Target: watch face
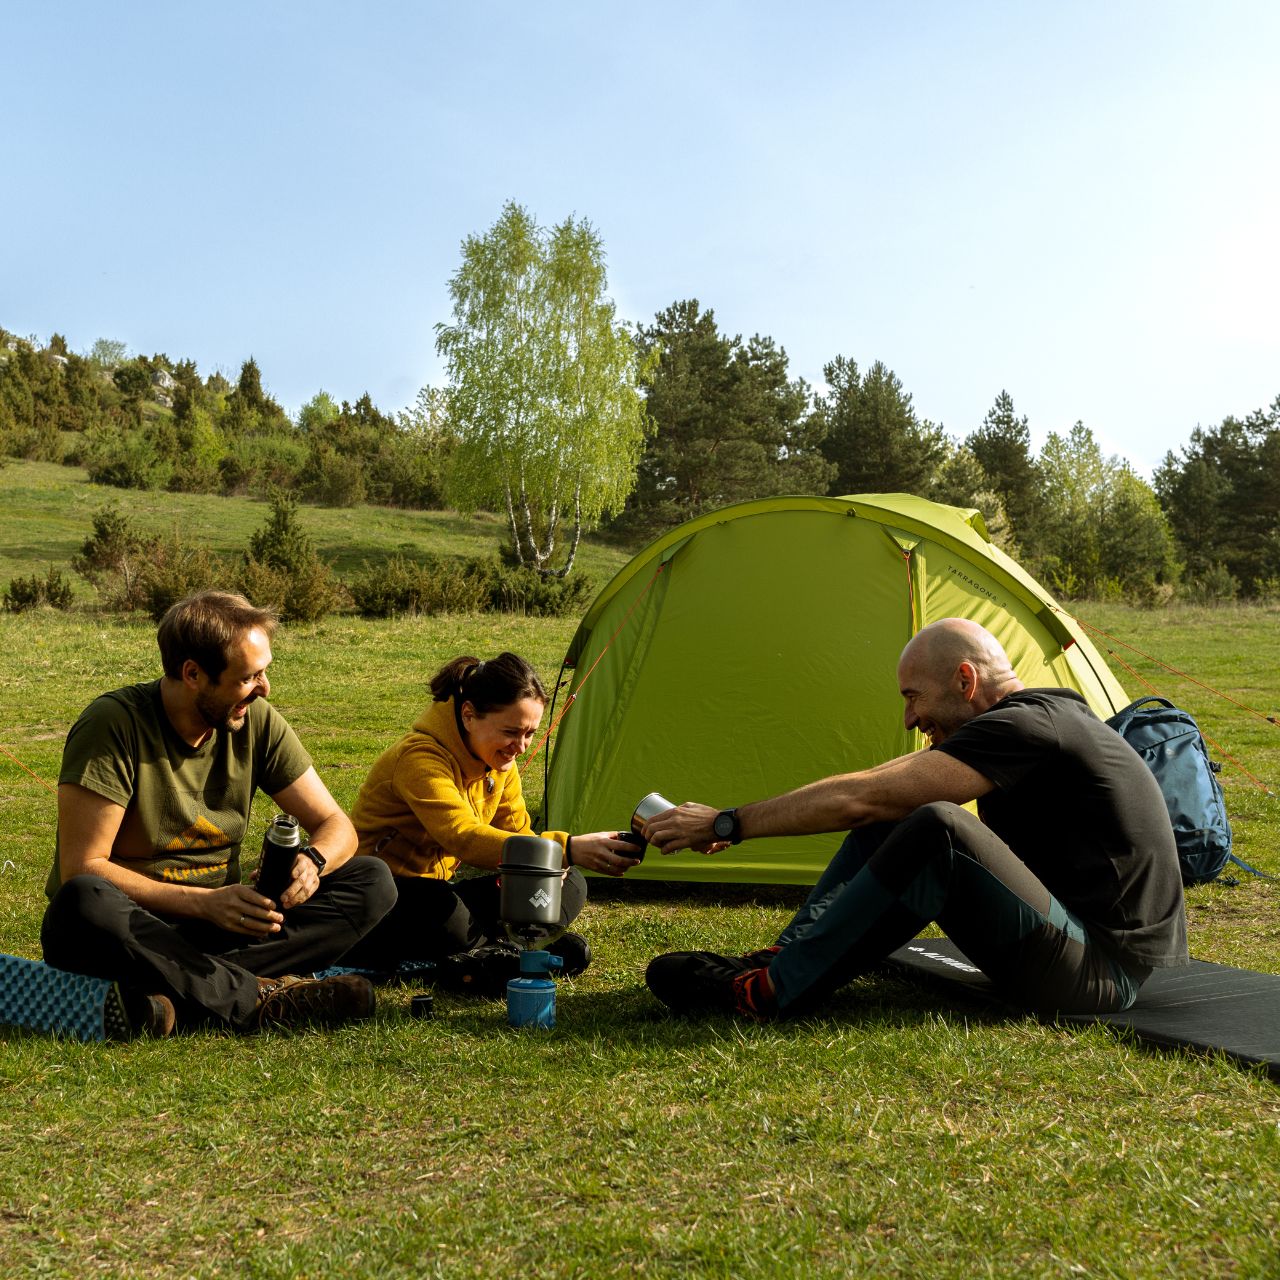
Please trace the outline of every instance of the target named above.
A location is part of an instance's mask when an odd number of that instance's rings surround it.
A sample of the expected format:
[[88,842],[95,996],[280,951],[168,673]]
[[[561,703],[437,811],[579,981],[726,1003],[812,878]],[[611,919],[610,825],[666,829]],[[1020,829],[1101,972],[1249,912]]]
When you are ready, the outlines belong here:
[[734,823],[732,815],[721,813],[715,819],[713,825],[714,834],[723,839],[732,838]]

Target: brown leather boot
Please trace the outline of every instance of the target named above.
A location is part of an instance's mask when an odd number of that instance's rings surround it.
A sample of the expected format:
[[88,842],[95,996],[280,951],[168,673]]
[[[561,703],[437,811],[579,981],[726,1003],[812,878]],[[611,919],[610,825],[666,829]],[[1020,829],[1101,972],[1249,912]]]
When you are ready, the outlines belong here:
[[170,998],[164,995],[147,993],[115,983],[108,993],[104,1011],[104,1029],[107,1040],[128,1040],[144,1035],[165,1037],[173,1033],[176,1020],[175,1008]]
[[256,1014],[257,1026],[293,1028],[309,1025],[335,1025],[371,1017],[375,1008],[374,988],[368,979],[358,975],[346,974],[322,979],[307,978],[289,975],[274,979],[258,978],[259,993]]

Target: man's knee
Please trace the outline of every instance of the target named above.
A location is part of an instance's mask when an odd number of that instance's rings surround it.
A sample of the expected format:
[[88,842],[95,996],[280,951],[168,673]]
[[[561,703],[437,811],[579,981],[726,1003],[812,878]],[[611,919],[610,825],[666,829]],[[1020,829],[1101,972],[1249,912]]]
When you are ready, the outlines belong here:
[[903,832],[918,836],[940,831],[952,834],[980,820],[961,805],[939,801],[922,805],[902,820],[899,826]]
[[397,890],[393,876],[388,865],[382,859],[370,856],[355,856],[338,871],[343,881],[356,895],[361,905],[364,922],[370,927],[385,916],[393,907],[397,898]]
[[61,884],[47,907],[41,928],[41,943],[45,961],[57,967],[64,967],[60,962],[68,962],[82,951],[87,936],[109,926],[109,922],[119,916],[122,905],[127,907],[128,897],[102,877],[82,873]]
[[968,843],[966,835],[971,823],[981,826],[979,820],[961,806],[948,802],[934,802],[918,807],[897,824],[869,861],[869,867],[876,878],[891,894],[900,895],[921,876],[942,871],[957,851],[963,851]]
[[59,887],[46,911],[46,920],[56,927],[82,923],[96,923],[119,910],[124,894],[107,880],[93,874],[82,874],[70,878]]

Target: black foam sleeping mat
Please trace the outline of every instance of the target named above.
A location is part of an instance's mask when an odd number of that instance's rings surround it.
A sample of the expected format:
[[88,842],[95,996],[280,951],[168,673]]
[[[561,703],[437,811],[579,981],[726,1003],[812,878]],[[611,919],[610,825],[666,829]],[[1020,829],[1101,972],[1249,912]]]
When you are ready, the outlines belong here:
[[[1185,966],[1156,970],[1143,986],[1134,1005],[1121,1013],[1056,1015],[1055,1021],[1078,1024],[1099,1023],[1128,1030],[1144,1042],[1166,1048],[1182,1048],[1221,1053],[1242,1062],[1264,1065],[1271,1076],[1280,1080],[1280,975],[1266,974],[1193,959]],[[916,939],[888,956],[890,969],[915,979],[938,982],[982,1000],[1015,1011],[996,992],[990,980],[948,939]]]

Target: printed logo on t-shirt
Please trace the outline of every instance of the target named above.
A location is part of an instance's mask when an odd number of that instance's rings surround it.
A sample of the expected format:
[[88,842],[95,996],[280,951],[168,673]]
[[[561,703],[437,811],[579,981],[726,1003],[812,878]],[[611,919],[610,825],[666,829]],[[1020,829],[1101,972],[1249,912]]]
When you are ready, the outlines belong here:
[[230,843],[229,837],[222,830],[201,815],[184,831],[168,843],[165,847],[167,851],[176,852],[187,850],[217,848],[223,847]]
[[199,884],[205,882],[219,886],[226,882],[226,874],[229,863],[225,860],[214,863],[189,866],[158,865],[158,878],[164,881],[177,883],[192,882]]

